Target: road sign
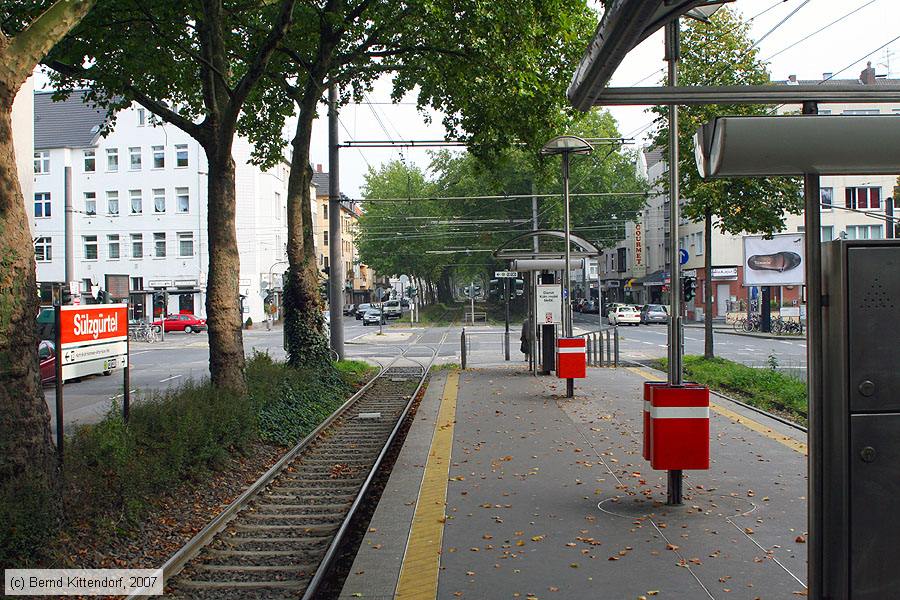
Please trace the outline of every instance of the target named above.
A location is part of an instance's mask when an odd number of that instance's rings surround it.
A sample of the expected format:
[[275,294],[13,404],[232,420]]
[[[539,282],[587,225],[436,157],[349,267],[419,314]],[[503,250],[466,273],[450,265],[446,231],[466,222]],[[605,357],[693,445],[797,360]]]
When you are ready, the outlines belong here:
[[495,271],[494,278],[507,278],[514,279],[518,277],[518,271]]
[[689,259],[689,254],[687,250],[683,248],[679,250],[679,261],[680,265],[683,265],[687,263]]
[[384,293],[384,289],[379,287],[380,288],[376,288],[375,293],[376,297],[379,301],[383,299]]
[[67,306],[60,307],[60,342],[58,352],[63,366],[62,375],[63,380],[112,370],[127,365],[127,332],[128,322],[127,305],[123,304],[107,305]]

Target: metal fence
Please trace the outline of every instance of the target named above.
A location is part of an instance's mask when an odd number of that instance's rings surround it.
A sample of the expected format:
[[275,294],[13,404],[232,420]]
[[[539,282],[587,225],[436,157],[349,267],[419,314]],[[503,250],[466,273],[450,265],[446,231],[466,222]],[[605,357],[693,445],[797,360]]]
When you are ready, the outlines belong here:
[[[586,339],[587,366],[595,367],[619,367],[619,336],[618,327],[603,328],[574,336]],[[469,356],[472,350],[472,340],[477,337],[500,337],[502,341],[502,351],[506,361],[510,360],[510,334],[502,331],[468,331],[463,327],[460,337],[460,357],[462,369],[466,369]]]

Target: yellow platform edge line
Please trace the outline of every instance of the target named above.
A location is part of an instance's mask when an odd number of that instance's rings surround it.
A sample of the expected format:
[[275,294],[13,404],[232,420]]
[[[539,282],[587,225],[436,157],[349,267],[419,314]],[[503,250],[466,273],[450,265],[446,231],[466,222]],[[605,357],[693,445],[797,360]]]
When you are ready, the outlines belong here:
[[453,370],[446,380],[430,449],[427,460],[406,548],[394,597],[412,600],[434,600],[437,595],[443,532],[446,518],[445,512],[450,462],[452,449],[459,383],[459,371]]
[[[781,444],[801,454],[808,455],[808,448],[807,444],[785,435],[780,434],[774,431],[770,428],[748,417],[739,414],[718,404],[710,402],[710,406],[711,410],[760,434]],[[648,370],[636,367],[630,367],[627,369],[648,380],[659,380],[660,375],[652,372]]]

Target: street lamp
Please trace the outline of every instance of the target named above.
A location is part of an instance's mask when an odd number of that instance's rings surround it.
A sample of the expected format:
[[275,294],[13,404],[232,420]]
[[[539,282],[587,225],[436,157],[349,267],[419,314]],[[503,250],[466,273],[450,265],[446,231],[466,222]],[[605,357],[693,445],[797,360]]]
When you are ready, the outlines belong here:
[[[570,275],[571,257],[570,259],[571,244],[570,217],[569,176],[570,154],[588,155],[594,150],[590,143],[577,136],[564,135],[556,137],[547,142],[539,153],[543,155],[562,155],[563,194],[564,198],[564,217],[565,257],[563,283],[563,333],[565,337],[571,337],[573,333],[570,292],[571,288]],[[567,397],[574,397],[574,379],[567,379]]]

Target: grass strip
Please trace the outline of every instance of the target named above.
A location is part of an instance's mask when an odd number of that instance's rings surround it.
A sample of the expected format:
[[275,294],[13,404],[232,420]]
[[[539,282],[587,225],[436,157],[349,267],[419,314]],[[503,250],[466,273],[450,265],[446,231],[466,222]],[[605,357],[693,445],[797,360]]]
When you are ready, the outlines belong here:
[[[713,390],[722,392],[761,409],[781,414],[803,425],[807,424],[808,411],[807,390],[805,382],[771,369],[754,368],[722,358],[705,359],[703,356],[689,355],[684,357],[684,373],[686,379],[709,387]],[[666,371],[667,359],[658,359],[649,363],[655,368]]]

